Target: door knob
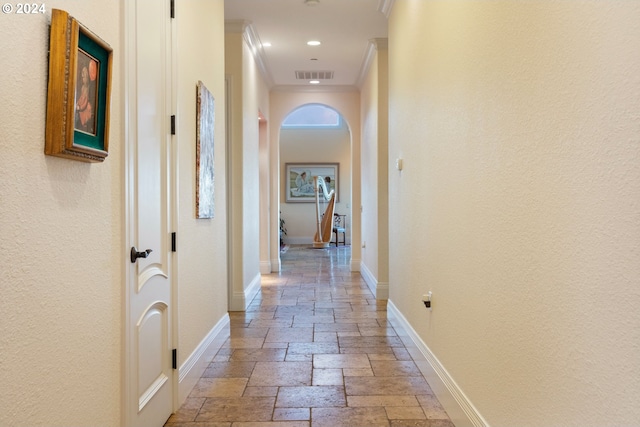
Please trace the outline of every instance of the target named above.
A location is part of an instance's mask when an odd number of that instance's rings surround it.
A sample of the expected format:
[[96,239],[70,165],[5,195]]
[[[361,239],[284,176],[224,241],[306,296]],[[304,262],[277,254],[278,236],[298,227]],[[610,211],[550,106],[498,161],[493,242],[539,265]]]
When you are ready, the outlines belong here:
[[138,251],[135,246],[131,248],[130,256],[131,262],[131,263],[135,263],[136,262],[138,258],[147,258],[147,256],[152,252],[151,248],[144,251]]

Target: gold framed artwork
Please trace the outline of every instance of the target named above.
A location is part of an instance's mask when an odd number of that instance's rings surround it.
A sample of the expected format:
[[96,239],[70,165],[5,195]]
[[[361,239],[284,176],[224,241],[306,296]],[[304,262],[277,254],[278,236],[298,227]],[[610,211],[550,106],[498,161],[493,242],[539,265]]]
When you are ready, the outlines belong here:
[[335,199],[338,201],[339,177],[339,163],[285,163],[285,188],[286,192],[285,203],[296,203],[301,202],[316,203],[313,176],[321,176],[325,178],[325,182],[328,184],[327,189],[329,191],[334,190],[336,195]]
[[213,96],[202,82],[198,81],[197,85],[196,132],[196,218],[214,218],[214,133],[215,105]]
[[88,162],[102,162],[108,156],[109,136],[109,119],[111,84],[112,52],[111,47],[66,12],[58,9],[52,9],[50,37],[49,71],[45,141],[45,154]]

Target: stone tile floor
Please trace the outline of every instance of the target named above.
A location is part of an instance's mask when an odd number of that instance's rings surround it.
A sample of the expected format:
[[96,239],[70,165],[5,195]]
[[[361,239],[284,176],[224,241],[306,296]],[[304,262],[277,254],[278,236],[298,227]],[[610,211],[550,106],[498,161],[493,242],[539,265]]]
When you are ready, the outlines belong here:
[[454,427],[392,326],[387,320],[386,301],[376,301],[360,274],[350,272],[350,247],[315,249],[305,246],[292,246],[282,257],[282,272],[262,276],[261,291],[245,312],[230,312],[230,337],[215,356],[184,404],[167,422],[166,427],[427,427]]

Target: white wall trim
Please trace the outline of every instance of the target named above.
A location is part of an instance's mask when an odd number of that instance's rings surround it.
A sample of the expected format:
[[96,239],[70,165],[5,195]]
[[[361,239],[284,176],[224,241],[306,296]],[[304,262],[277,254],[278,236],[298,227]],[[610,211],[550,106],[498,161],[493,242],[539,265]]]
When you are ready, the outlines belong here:
[[387,300],[389,296],[389,286],[388,282],[378,282],[373,273],[369,270],[364,262],[360,262],[360,270],[361,274],[369,288],[376,298],[378,300]]
[[452,421],[456,427],[490,427],[487,422],[478,411],[445,368],[420,337],[390,299],[387,304],[388,314],[388,319],[404,342],[406,347]]
[[284,239],[286,244],[293,245],[312,245],[313,243],[313,238],[311,237],[287,237]]
[[[285,237],[285,243],[289,245],[313,245],[313,237]],[[346,238],[346,245],[349,246],[351,245],[350,238]],[[335,242],[330,243],[330,247],[335,248]],[[341,242],[339,247],[343,246]]]
[[243,20],[227,20],[225,23],[225,32],[242,33],[245,42],[252,52],[256,65],[268,87],[271,87],[275,84],[273,78],[266,64],[266,57],[262,43],[256,30],[251,21]]
[[231,299],[230,310],[233,311],[245,311],[249,304],[260,290],[261,278],[260,272],[253,279],[247,288],[242,291],[238,291],[234,292]]
[[351,260],[350,267],[350,271],[355,272],[360,272],[361,270],[361,265],[362,261],[359,259],[352,258]]
[[368,43],[362,62],[356,83],[356,86],[361,89],[370,67],[377,51],[382,48],[386,49],[388,45],[388,38],[373,38],[368,41]]
[[281,270],[281,261],[280,257],[276,258],[271,260],[271,265],[272,269],[271,272],[280,272]]
[[179,377],[178,396],[179,404],[182,405],[197,382],[202,376],[207,366],[229,336],[230,334],[230,319],[228,314],[225,314],[205,337],[191,354],[179,368],[178,373]]
[[272,269],[271,265],[271,261],[262,261],[261,260],[259,270],[260,268],[260,274],[267,274],[271,273]]
[[379,0],[378,11],[379,11],[384,14],[387,19],[388,19],[391,13],[391,11],[395,2],[395,0]]

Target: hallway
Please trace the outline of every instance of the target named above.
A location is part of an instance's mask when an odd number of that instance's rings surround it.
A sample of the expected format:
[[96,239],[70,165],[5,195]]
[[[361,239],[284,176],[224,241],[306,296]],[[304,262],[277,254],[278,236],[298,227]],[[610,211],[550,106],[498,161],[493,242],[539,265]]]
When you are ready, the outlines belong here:
[[350,247],[311,249],[306,246],[292,246],[282,257],[282,272],[263,276],[261,291],[246,312],[232,312],[230,338],[220,349],[180,410],[169,419],[165,426],[238,427],[278,426],[289,427],[398,427],[453,426],[394,329],[387,321],[386,302],[376,301],[359,273],[349,272]]

